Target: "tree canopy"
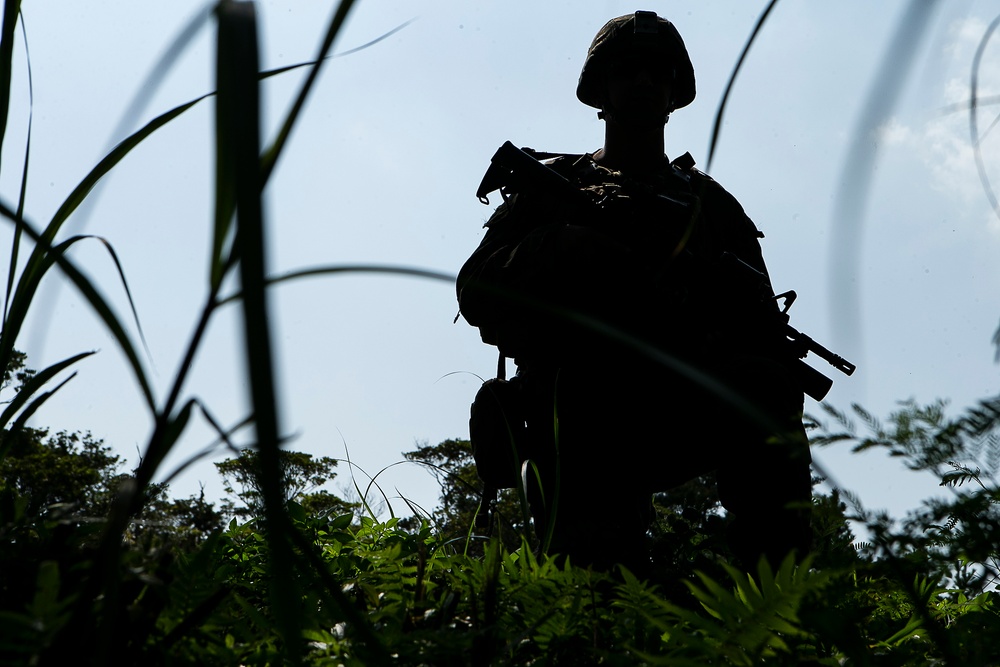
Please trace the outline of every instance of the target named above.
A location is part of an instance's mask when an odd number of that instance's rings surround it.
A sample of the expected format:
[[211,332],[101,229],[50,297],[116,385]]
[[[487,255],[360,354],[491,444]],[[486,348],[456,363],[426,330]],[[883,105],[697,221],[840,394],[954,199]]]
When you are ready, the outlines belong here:
[[[335,516],[354,512],[359,504],[348,502],[325,489],[320,488],[334,479],[337,460],[329,457],[316,457],[306,453],[284,450],[278,454],[284,483],[284,502],[296,501],[310,514],[331,514]],[[229,515],[243,518],[263,516],[263,497],[260,484],[260,472],[261,458],[255,450],[246,449],[239,452],[238,456],[215,464],[224,482],[224,488],[229,497],[223,500],[222,507]],[[243,503],[238,505],[234,498]]]

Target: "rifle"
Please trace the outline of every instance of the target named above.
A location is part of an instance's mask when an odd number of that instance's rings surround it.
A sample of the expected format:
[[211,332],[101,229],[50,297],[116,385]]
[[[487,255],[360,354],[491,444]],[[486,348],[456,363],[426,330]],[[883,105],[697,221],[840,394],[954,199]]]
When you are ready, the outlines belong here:
[[[838,370],[850,377],[857,367],[790,325],[788,312],[797,295],[793,290],[774,296],[767,276],[733,254],[725,251],[722,256],[723,265],[738,274],[737,279],[755,281],[765,301],[784,301],[781,310],[774,309],[775,324],[783,339],[785,348],[794,360],[793,369],[797,379],[806,394],[818,401],[824,399],[834,381],[802,360],[811,352],[826,361]],[[518,148],[507,140],[495,153],[476,193],[481,202],[488,204],[487,194],[499,189],[506,199],[505,189],[510,188],[516,191],[536,190],[561,193],[578,199],[582,194],[568,179],[537,159],[557,156]]]
[[766,275],[742,260],[731,252],[723,252],[722,262],[725,269],[741,274],[740,278],[755,281],[765,300],[783,301],[782,308],[773,310],[776,327],[783,337],[786,348],[795,359],[794,370],[804,392],[818,401],[823,399],[833,384],[833,380],[805,363],[803,359],[811,352],[848,376],[854,373],[856,366],[790,325],[788,311],[797,297],[796,292],[792,290],[773,296],[770,284]]

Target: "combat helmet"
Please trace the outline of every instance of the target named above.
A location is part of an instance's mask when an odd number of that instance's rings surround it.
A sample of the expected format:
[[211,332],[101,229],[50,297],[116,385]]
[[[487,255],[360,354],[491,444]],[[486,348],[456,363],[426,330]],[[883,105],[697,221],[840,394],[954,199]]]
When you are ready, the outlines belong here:
[[681,36],[671,22],[650,11],[636,11],[635,13],[618,17],[606,23],[596,35],[589,49],[577,86],[577,98],[588,106],[601,109],[603,104],[603,72],[615,56],[629,50],[638,49],[651,51],[651,57],[663,57],[665,66],[673,69],[673,109],[685,107],[695,99],[695,80],[693,68]]

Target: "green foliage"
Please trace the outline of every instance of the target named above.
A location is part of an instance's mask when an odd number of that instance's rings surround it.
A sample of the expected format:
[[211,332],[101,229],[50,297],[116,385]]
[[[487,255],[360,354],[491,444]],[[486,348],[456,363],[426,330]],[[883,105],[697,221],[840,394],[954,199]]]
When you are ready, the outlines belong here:
[[[403,454],[407,460],[426,465],[440,485],[439,503],[430,516],[435,531],[449,539],[468,543],[468,554],[483,555],[485,547],[483,541],[490,532],[480,519],[484,519],[487,508],[482,507],[482,483],[477,474],[470,441],[465,439],[450,439],[433,446],[424,444],[412,451]],[[506,550],[516,551],[524,538],[533,543],[534,539],[529,526],[525,526],[518,496],[514,489],[505,489],[500,491],[496,500],[490,507],[493,534],[498,536]]]
[[[716,551],[724,522],[709,484],[699,484],[659,497],[659,546],[678,550],[650,583],[625,572],[596,572],[540,557],[523,541],[512,551],[493,538],[479,554],[427,522],[355,520],[352,513],[313,512],[291,499],[285,503],[296,539],[291,543],[302,664],[497,665],[602,665],[991,664],[1000,658],[990,634],[1000,629],[1000,596],[979,563],[965,556],[951,569],[942,568],[949,554],[970,552],[968,532],[937,532],[939,552],[928,554],[903,549],[902,538],[848,553],[851,537],[843,522],[844,504],[834,495],[817,498],[825,549],[805,562],[786,561],[775,573],[763,562],[753,577],[731,566]],[[15,485],[9,485],[0,504],[4,562],[0,663],[25,664],[63,661],[68,646],[84,645],[109,617],[116,623],[115,649],[123,664],[277,664],[287,655],[281,601],[272,594],[274,554],[267,521],[255,517],[215,531],[220,514],[202,496],[170,501],[163,486],[149,491],[146,510],[132,523],[117,569],[117,607],[104,598],[81,598],[90,574],[101,566],[98,536],[104,525],[71,513],[72,505],[30,505]],[[49,445],[63,457],[76,457],[74,468],[105,448],[91,439],[64,437]],[[109,488],[122,482],[111,457],[95,489],[91,513],[99,510]],[[441,455],[442,470],[467,455],[462,442],[452,441],[420,452]],[[975,497],[992,487],[979,476],[960,488]],[[313,471],[324,475],[321,459]],[[965,545],[963,552],[942,547]]]
[[948,417],[943,400],[924,407],[908,400],[883,423],[859,406],[853,406],[853,412],[870,434],[860,437],[854,420],[846,413],[824,406],[839,428],[835,431],[822,427],[814,442],[822,445],[849,442],[856,452],[878,447],[899,458],[912,470],[934,474],[951,493],[948,499],[931,499],[899,521],[864,508],[857,499],[852,499],[853,519],[865,523],[872,541],[864,546],[864,559],[854,571],[855,588],[843,590],[849,616],[881,641],[873,644],[875,655],[892,654],[902,664],[924,664],[935,661],[949,661],[953,664],[994,664],[1000,657],[1000,651],[971,628],[996,628],[998,618],[997,591],[1000,580],[1000,490],[996,478],[1000,456],[998,397],[981,402],[956,417]]
[[718,559],[731,557],[725,537],[727,521],[718,496],[714,473],[701,476],[675,488],[654,495],[654,519],[649,535],[649,546],[653,567],[653,578],[672,595],[682,592],[681,581],[697,569],[717,575],[723,574],[718,565]]
[[[656,497],[657,518],[651,533],[655,585],[639,582],[626,572],[620,580],[536,559],[528,547],[502,553],[497,541],[467,568],[483,601],[511,599],[506,586],[532,590],[530,598],[514,606],[523,618],[549,610],[534,626],[504,627],[502,637],[516,637],[532,649],[504,647],[504,660],[493,657],[497,664],[532,664],[536,658],[554,664],[732,664],[894,664],[993,664],[1000,652],[975,629],[998,626],[997,494],[997,401],[985,401],[958,418],[947,418],[943,402],[924,407],[909,402],[883,422],[857,406],[854,413],[872,434],[861,437],[849,416],[827,407],[841,429],[834,432],[820,425],[815,444],[849,443],[857,450],[884,447],[915,471],[933,471],[954,494],[951,501],[930,500],[899,523],[863,509],[851,494],[815,495],[813,507],[814,543],[818,552],[797,567],[790,560],[772,574],[764,563],[754,578],[729,566],[723,537],[726,521],[709,478],[701,479]],[[406,455],[434,465],[442,485],[442,502],[433,518],[455,534],[468,530],[478,505],[476,480],[467,442],[447,441]],[[871,542],[856,543],[846,520],[849,512],[871,532]],[[606,619],[599,610],[610,604],[620,613]],[[516,577],[527,574],[542,577],[530,583]]]
[[944,401],[921,407],[912,401],[903,402],[900,409],[890,415],[887,427],[856,405],[853,410],[872,434],[864,437],[856,435],[856,426],[849,416],[826,405],[827,411],[841,428],[835,434],[824,428],[814,442],[825,445],[846,441],[852,442],[855,451],[881,447],[902,460],[908,468],[937,475],[941,485],[951,491],[951,498],[930,500],[899,522],[890,520],[887,516],[865,510],[858,501],[853,502],[856,519],[865,522],[872,533],[873,557],[889,560],[905,572],[918,571],[936,582],[953,582],[967,595],[975,596],[1000,582],[1000,488],[996,478],[1000,457],[1000,424],[996,409],[1000,399],[983,401],[958,417],[947,417]]
[[[764,569],[756,580],[730,569],[736,587],[731,592],[706,577],[691,590],[711,604],[684,609],[665,600],[654,589],[624,571],[620,578],[535,558],[528,548],[510,554],[494,540],[482,559],[457,555],[424,524],[417,532],[403,531],[395,520],[380,524],[367,519],[352,527],[350,515],[317,518],[294,512],[296,527],[313,538],[309,544],[323,564],[326,575],[300,581],[305,625],[302,636],[309,641],[304,663],[362,665],[387,652],[399,665],[686,664],[689,655],[718,658],[736,654],[751,659],[795,652],[789,640],[809,635],[795,616],[796,602],[807,593],[821,591],[825,577],[790,562],[775,575]],[[200,625],[189,635],[169,645],[169,656],[186,663],[253,664],[272,657],[281,640],[262,585],[267,579],[269,548],[256,523],[234,523],[220,538],[175,564],[178,579],[200,582],[183,593],[184,603],[164,610],[149,650],[165,650],[165,640],[198,608],[202,613]],[[344,604],[362,615],[377,632],[377,647],[358,630]],[[693,637],[692,628],[704,634],[713,651],[698,653],[680,637]],[[335,581],[344,599],[326,600],[321,587],[326,580]],[[202,566],[208,553],[219,565],[208,570]],[[739,637],[729,633],[741,626]]]
[[[338,461],[329,457],[316,458],[307,453],[279,450],[278,457],[282,487],[282,499],[285,504],[294,500],[312,514],[324,513],[338,515],[354,511],[358,504],[348,502],[320,487],[333,480]],[[241,450],[238,457],[215,463],[215,467],[222,477],[226,493],[242,502],[242,506],[237,505],[230,497],[223,501],[222,508],[228,515],[244,518],[262,516],[264,511],[264,498],[261,486],[261,472],[262,458],[256,450]]]
[[110,493],[116,487],[112,482],[116,477],[121,461],[109,446],[87,434],[60,432],[50,438],[44,430],[23,429],[17,432],[0,432],[0,442],[7,453],[0,462],[0,484],[4,493],[16,494],[24,505],[26,514],[37,515],[56,505],[64,506],[59,510],[83,517],[105,514],[111,503]]
[[[0,391],[4,391],[11,387],[14,382],[16,382],[16,390],[20,391],[29,380],[35,375],[35,371],[26,366],[26,354],[16,349],[11,352],[10,357],[4,367],[3,379],[0,385]],[[9,403],[9,401],[4,401],[4,403]]]

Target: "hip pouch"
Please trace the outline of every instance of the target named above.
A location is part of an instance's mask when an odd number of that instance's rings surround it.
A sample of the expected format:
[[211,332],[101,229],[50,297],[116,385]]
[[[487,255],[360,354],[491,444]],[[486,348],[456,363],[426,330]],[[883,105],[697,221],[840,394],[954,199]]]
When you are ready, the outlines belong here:
[[516,377],[510,381],[497,378],[487,380],[478,391],[470,409],[470,439],[478,475],[487,487],[498,489],[516,487],[519,482],[521,462],[524,458],[526,441],[525,412],[522,385]]

